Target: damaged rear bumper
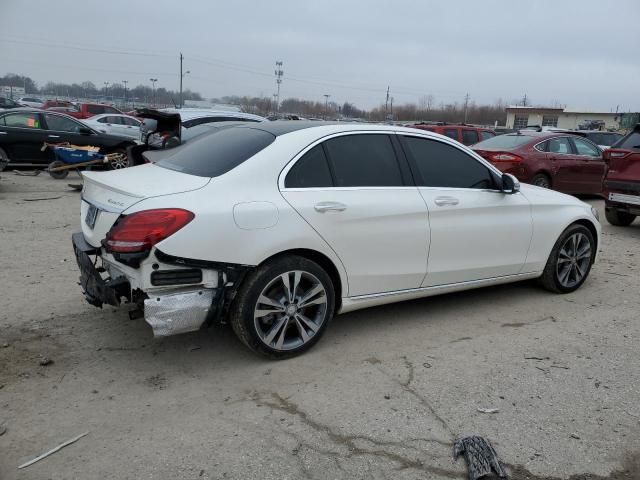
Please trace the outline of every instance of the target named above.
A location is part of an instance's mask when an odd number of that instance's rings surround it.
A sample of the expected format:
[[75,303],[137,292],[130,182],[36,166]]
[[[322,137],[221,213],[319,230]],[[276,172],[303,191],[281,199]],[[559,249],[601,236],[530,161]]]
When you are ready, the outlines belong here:
[[221,302],[216,301],[220,295],[221,288],[207,288],[203,285],[178,286],[165,286],[144,291],[138,288],[141,283],[140,278],[134,278],[133,273],[129,275],[116,269],[97,265],[99,256],[103,261],[101,250],[87,243],[81,231],[72,235],[73,248],[80,271],[80,284],[87,302],[101,308],[104,304],[118,306],[123,300],[143,306],[145,321],[151,326],[155,337],[167,336],[199,330],[209,317],[212,309],[216,310],[220,308]]

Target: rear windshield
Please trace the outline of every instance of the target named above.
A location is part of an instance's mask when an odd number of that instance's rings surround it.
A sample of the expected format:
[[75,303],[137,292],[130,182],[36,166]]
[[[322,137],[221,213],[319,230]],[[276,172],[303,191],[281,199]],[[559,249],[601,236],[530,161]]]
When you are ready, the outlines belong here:
[[534,137],[525,135],[500,135],[477,143],[472,147],[475,149],[507,149],[516,148],[529,142],[535,139]]
[[189,174],[206,177],[216,177],[228,172],[271,144],[277,138],[272,134],[261,130],[249,128],[231,128],[220,130],[194,138],[187,143],[176,148],[163,151],[145,152],[145,156],[151,161],[162,167]]
[[634,131],[629,134],[623,138],[613,145],[614,148],[628,149],[635,150],[640,150],[640,131]]

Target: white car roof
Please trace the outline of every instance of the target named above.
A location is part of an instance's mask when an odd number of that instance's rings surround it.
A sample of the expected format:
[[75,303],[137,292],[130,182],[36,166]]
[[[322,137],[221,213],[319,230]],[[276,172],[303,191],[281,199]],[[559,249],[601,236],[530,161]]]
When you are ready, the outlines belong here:
[[98,114],[88,118],[88,119],[85,120],[97,120],[106,117],[120,117],[131,118],[135,120],[139,121],[138,119],[130,115],[123,114],[109,113],[105,113],[103,114]]
[[198,118],[209,117],[220,117],[245,119],[263,122],[264,121],[268,121],[267,119],[258,115],[240,112],[222,110],[189,108],[185,109],[166,108],[159,111],[170,113],[178,113],[180,116],[182,121],[186,121]]

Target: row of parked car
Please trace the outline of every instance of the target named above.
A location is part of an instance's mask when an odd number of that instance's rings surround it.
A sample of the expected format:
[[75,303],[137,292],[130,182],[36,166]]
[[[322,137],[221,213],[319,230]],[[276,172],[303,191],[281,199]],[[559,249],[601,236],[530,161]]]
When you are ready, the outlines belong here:
[[[571,131],[548,128],[529,128],[501,135],[490,129],[469,125],[461,125],[431,122],[410,125],[411,127],[444,135],[472,148],[475,152],[505,173],[510,173],[523,182],[572,194],[585,194],[604,195],[607,199],[607,217],[611,223],[618,225],[630,224],[639,212],[640,198],[634,196],[640,193],[640,164],[637,159],[640,140],[636,130],[625,137],[617,133],[597,131]],[[199,109],[140,109],[128,115],[109,105],[95,104],[75,104],[62,100],[43,101],[40,108],[12,107],[0,114],[0,171],[11,161],[11,165],[47,165],[53,161],[52,152],[42,148],[42,144],[67,142],[74,145],[100,147],[100,153],[123,153],[130,160],[126,163],[108,164],[113,169],[144,163],[143,152],[177,146],[208,132],[246,122],[263,122],[269,120],[259,116],[240,112]],[[37,104],[37,98],[28,97],[20,100]]]

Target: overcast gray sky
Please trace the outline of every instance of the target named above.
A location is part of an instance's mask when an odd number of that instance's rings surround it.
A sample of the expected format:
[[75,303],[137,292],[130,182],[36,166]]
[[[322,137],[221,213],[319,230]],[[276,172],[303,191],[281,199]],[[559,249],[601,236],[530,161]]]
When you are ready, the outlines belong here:
[[422,95],[434,94],[436,104],[463,100],[466,91],[478,103],[493,103],[498,97],[507,102],[527,94],[534,104],[549,104],[556,100],[571,107],[608,111],[619,105],[622,110],[640,110],[640,0],[583,0],[543,1],[483,0],[432,1],[326,0],[214,1],[202,0],[164,1],[154,0],[0,0],[0,76],[8,72],[29,75],[41,85],[49,80],[64,82],[92,81],[99,86],[128,79],[130,87],[157,76],[159,86],[178,89],[179,51],[185,54],[186,86],[208,97],[228,95],[270,95],[275,92],[274,61],[283,60],[282,98],[295,97],[324,101],[323,94],[340,103],[347,101],[369,108],[383,103],[388,84],[396,103],[417,102]]

